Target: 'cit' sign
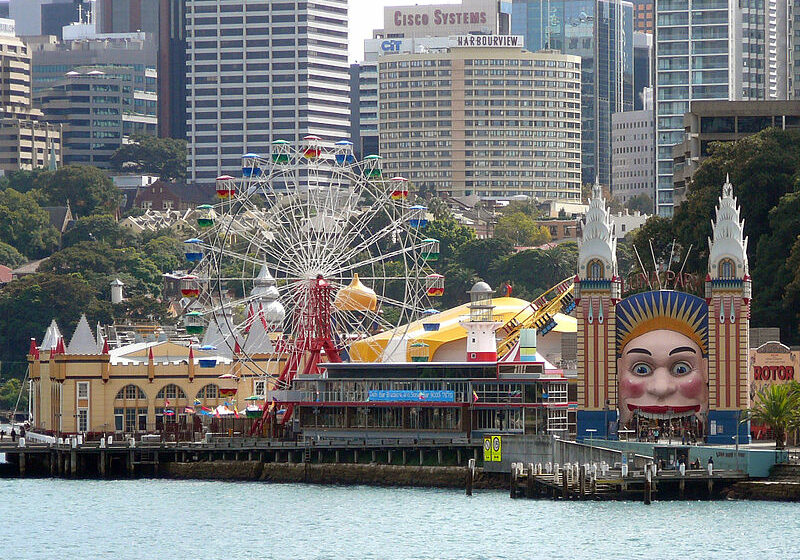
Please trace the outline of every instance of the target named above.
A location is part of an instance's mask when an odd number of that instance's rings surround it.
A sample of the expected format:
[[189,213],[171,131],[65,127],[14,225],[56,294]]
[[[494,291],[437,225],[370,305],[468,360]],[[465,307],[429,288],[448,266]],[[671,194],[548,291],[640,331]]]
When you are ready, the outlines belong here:
[[500,462],[502,459],[502,447],[501,436],[486,436],[483,443],[484,453],[484,462]]

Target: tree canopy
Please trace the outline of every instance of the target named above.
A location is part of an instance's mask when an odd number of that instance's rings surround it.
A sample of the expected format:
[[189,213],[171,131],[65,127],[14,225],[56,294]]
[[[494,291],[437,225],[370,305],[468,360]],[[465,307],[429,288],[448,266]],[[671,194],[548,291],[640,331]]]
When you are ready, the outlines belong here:
[[46,172],[38,176],[38,187],[46,204],[52,206],[63,206],[69,203],[75,216],[88,216],[92,214],[103,213],[114,214],[117,210],[121,196],[119,191],[106,173],[99,169],[91,166],[75,165],[68,165],[53,171]]
[[15,369],[23,371],[26,364],[24,360],[29,347],[30,338],[36,338],[40,343],[47,326],[55,318],[66,337],[73,331],[82,313],[86,313],[91,325],[98,320],[107,323],[111,321],[111,315],[97,301],[93,288],[80,275],[68,274],[41,273],[24,277],[8,284],[0,292],[0,314],[4,319],[0,323],[0,359],[6,362],[14,362]]
[[12,247],[22,254],[32,259],[44,257],[53,251],[58,245],[58,233],[50,224],[48,213],[40,207],[31,193],[21,193],[9,188],[0,193],[0,241]]
[[111,165],[115,170],[136,172],[157,175],[164,181],[186,179],[187,153],[186,141],[181,139],[163,138],[140,134],[132,136],[130,143],[124,144],[114,152],[111,158]]
[[516,246],[526,247],[540,245],[549,241],[551,237],[548,229],[536,224],[533,218],[521,211],[518,211],[502,215],[498,220],[494,232],[494,236],[499,239],[505,240]]

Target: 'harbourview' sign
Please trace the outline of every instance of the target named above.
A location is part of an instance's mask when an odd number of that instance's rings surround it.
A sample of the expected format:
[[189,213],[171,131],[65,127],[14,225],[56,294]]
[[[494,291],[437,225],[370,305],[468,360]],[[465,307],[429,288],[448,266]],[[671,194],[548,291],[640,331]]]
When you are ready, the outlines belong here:
[[459,35],[450,37],[452,46],[461,47],[491,47],[514,48],[524,48],[524,40],[523,36],[515,35]]

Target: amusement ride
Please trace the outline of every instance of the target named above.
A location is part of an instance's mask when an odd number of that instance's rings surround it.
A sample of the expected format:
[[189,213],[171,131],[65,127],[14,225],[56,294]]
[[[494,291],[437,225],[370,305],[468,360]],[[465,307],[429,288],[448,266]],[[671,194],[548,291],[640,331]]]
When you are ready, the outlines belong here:
[[[183,319],[187,333],[202,336],[201,349],[235,357],[245,376],[265,379],[265,387],[288,388],[295,375],[319,373],[319,362],[361,361],[348,351],[351,343],[389,329],[400,343],[404,326],[432,310],[431,298],[443,295],[444,277],[434,273],[429,264],[438,259],[440,242],[425,235],[427,207],[411,203],[406,178],[384,176],[379,155],[356,160],[349,140],[329,145],[310,135],[298,146],[279,140],[272,143],[269,155],[244,154],[241,177],[221,176],[216,179],[217,204],[197,208],[197,236],[185,241],[186,258],[194,267],[181,281],[181,294],[191,300]],[[392,344],[380,348],[381,356],[392,351]],[[262,359],[253,361],[252,353],[258,352]]]

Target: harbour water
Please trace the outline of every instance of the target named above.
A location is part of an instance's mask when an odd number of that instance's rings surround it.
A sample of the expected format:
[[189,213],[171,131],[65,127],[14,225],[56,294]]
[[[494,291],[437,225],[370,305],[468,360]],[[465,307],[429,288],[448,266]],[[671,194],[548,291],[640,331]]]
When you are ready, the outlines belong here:
[[632,502],[559,502],[510,499],[504,491],[478,491],[469,499],[461,491],[400,488],[342,487],[284,484],[154,480],[124,480],[0,479],[0,506],[4,521],[0,536],[0,557],[9,559],[94,558],[146,559],[173,558],[383,559],[419,558],[580,559],[652,558],[665,559],[726,558],[787,559],[800,557],[800,504],[725,501],[705,502],[657,502],[650,506]]

